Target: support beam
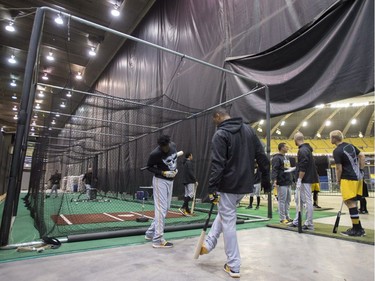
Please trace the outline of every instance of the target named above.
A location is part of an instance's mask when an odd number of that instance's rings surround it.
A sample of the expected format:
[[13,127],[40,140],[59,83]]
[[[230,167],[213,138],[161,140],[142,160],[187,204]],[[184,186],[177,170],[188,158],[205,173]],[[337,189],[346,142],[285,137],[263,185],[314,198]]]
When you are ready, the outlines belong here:
[[288,139],[292,139],[297,131],[302,127],[303,123],[304,122],[308,120],[317,113],[320,109],[321,108],[318,108],[314,110],[303,119],[293,131],[290,135]]
[[[342,108],[338,108],[326,119],[325,119],[321,126],[319,128],[317,132],[318,135],[318,133],[320,134],[324,128],[325,126],[325,121],[328,120],[332,119],[340,110]],[[316,139],[316,136],[315,137]]]

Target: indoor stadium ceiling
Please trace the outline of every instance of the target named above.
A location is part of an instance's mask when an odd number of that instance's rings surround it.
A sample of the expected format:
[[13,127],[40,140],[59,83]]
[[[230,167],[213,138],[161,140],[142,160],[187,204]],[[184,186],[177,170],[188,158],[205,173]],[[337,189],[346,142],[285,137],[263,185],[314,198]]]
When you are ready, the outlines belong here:
[[[1,25],[0,40],[0,126],[4,133],[15,133],[17,121],[15,117],[19,108],[27,54],[36,7],[47,6],[124,33],[131,34],[152,6],[156,0],[49,0],[0,0],[0,21]],[[113,58],[125,40],[101,30],[86,26],[76,22],[71,21],[66,29],[68,18],[63,17],[65,28],[61,28],[54,22],[58,14],[48,11],[46,13],[39,57],[39,72],[38,82],[53,85],[62,85],[86,92],[91,89],[100,75]],[[317,107],[272,118],[271,127],[271,137],[276,138],[291,138],[298,129],[311,138],[327,138],[330,131],[334,129],[340,129],[349,137],[374,136],[374,92],[364,96],[328,105],[322,105]],[[36,97],[43,105],[49,105],[48,110],[54,111],[58,105],[52,105],[48,97],[40,97],[45,90],[52,91],[43,87],[37,89]],[[260,120],[252,125],[257,131],[260,137],[265,137],[265,124]],[[77,107],[84,95],[68,97],[71,104],[77,104],[71,108]],[[119,17],[113,17],[110,12],[115,6],[120,13]],[[82,73],[82,80],[77,82],[76,75]],[[62,117],[56,126],[63,126],[64,121]],[[14,32],[8,32],[10,23],[14,28]],[[90,56],[88,51],[96,51],[96,56]],[[48,81],[41,80],[43,76],[48,76]],[[36,113],[33,119],[38,118]],[[11,85],[12,81],[17,86]]]
[[[20,101],[31,32],[37,7],[43,6],[52,8],[130,35],[154,3],[154,0],[38,0],[0,0],[0,22],[1,26],[0,39],[0,126],[5,133],[15,133],[17,121],[15,117],[19,108]],[[120,47],[124,44],[125,40],[101,30],[86,26],[63,17],[64,22],[60,28],[54,20],[59,14],[46,11],[39,55],[39,73],[38,82],[43,82],[52,85],[66,85],[66,87],[72,87],[76,90],[86,91],[90,90],[99,76],[110,62]],[[41,91],[50,89],[37,88],[36,99],[40,99],[42,106],[51,103],[47,95],[40,97]],[[72,96],[69,104],[79,104],[83,96]],[[115,7],[121,15],[114,17],[110,12]],[[79,71],[82,75],[82,79],[78,83],[76,78]],[[96,56],[90,56],[89,51],[96,51]],[[44,75],[48,76],[48,82],[41,79]],[[9,25],[14,26],[14,32],[9,31]]]

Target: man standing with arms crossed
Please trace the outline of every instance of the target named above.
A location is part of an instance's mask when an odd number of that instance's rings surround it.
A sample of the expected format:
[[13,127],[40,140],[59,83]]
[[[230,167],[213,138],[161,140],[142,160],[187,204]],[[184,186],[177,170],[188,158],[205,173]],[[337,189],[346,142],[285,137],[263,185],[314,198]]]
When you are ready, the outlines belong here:
[[176,145],[170,141],[170,137],[167,135],[163,135],[157,140],[158,146],[150,154],[147,164],[148,170],[154,174],[152,182],[155,213],[153,221],[151,225],[145,233],[145,240],[152,240],[154,248],[169,248],[173,247],[173,243],[167,242],[164,238],[164,229],[166,216],[171,203],[173,188],[173,182],[177,172],[177,154]]
[[291,167],[290,160],[285,155],[289,149],[286,143],[281,142],[278,146],[279,153],[275,154],[272,159],[272,181],[274,188],[277,188],[278,200],[278,207],[280,223],[285,224],[291,222],[289,213],[289,209],[291,198],[291,193],[292,177],[291,172],[294,170]]
[[269,161],[266,155],[262,144],[253,129],[243,123],[242,118],[231,118],[224,108],[219,108],[214,111],[213,120],[218,129],[212,138],[211,155],[211,169],[208,188],[210,201],[215,204],[218,204],[218,213],[202,247],[200,254],[207,254],[215,248],[218,239],[221,233],[223,233],[224,241],[224,247],[227,258],[227,261],[224,266],[224,271],[234,278],[239,278],[241,261],[236,232],[236,205],[240,202],[244,195],[252,192],[254,184],[253,180],[254,160],[258,163],[258,166],[262,174],[262,185],[265,192],[269,192],[271,188],[269,170]]
[[[307,143],[304,143],[304,136],[301,132],[297,132],[294,136],[294,140],[297,147],[298,145],[297,164],[297,171],[296,194],[297,192],[296,201],[296,207],[300,204],[301,212],[299,213],[303,214],[302,210],[304,205],[306,205],[306,219],[303,226],[302,225],[302,230],[314,231],[313,218],[313,205],[312,200],[311,185],[314,183],[319,182],[319,179],[315,163],[312,152],[313,150],[311,146]],[[298,227],[298,217],[299,215],[297,211],[295,219],[291,222],[289,226],[294,227]]]
[[365,231],[361,225],[358,209],[357,202],[362,195],[363,170],[365,165],[365,157],[363,153],[359,151],[359,149],[351,144],[343,142],[343,136],[342,132],[338,130],[335,130],[330,133],[330,139],[332,144],[336,145],[333,155],[336,165],[336,179],[339,184],[343,200],[345,204],[348,208],[353,227],[344,232],[341,232],[342,235],[349,236],[365,236]]

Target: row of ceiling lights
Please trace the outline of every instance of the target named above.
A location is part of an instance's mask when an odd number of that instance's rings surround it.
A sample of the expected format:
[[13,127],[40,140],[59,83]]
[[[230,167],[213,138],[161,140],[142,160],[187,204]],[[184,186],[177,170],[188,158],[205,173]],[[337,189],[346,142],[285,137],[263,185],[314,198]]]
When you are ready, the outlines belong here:
[[[258,124],[257,131],[261,133],[263,130],[261,126],[264,124],[264,120],[260,120]],[[331,120],[326,120],[325,122],[325,126],[327,127],[331,126],[332,123]],[[280,128],[277,128],[275,132],[277,135],[281,135],[281,133],[282,133]],[[353,125],[357,124],[357,119],[353,118],[351,121],[352,126]],[[307,121],[303,121],[302,126],[303,127],[307,127],[308,123]],[[285,121],[281,121],[280,126],[284,126],[286,123]],[[319,132],[315,135],[319,138],[321,137],[321,134]],[[363,137],[363,135],[360,131],[359,133],[359,137]]]

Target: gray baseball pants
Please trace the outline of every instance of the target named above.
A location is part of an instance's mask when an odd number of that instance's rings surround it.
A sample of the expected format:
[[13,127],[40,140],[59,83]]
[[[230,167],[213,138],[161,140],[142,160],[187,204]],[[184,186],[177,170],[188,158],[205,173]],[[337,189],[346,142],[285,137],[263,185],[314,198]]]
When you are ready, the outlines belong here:
[[150,226],[146,232],[146,236],[152,238],[152,242],[155,244],[161,244],[166,240],[163,238],[164,232],[165,220],[167,212],[170,207],[172,197],[173,187],[173,180],[167,180],[159,178],[154,176],[152,181],[153,189],[154,209],[155,215],[154,213],[154,218]]
[[218,204],[218,213],[208,234],[205,241],[205,244],[209,252],[214,249],[217,244],[217,241],[221,233],[223,233],[224,241],[224,247],[227,258],[227,264],[232,270],[236,271],[240,271],[241,259],[238,244],[236,230],[236,206],[241,200],[244,196],[244,194],[238,194],[224,193],[220,192],[220,200]]

